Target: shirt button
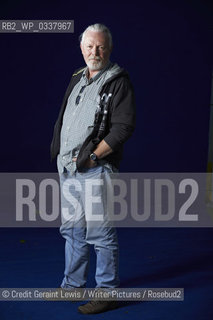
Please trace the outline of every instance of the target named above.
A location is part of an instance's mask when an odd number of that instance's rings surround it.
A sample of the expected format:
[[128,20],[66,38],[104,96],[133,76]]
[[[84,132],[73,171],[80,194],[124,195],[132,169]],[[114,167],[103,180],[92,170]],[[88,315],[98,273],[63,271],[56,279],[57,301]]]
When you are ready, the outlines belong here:
[[63,143],[65,144],[66,147],[68,143],[67,142]]
[[69,130],[70,126],[67,126],[67,130]]
[[63,156],[62,159],[65,160],[65,156]]
[[82,102],[83,99],[81,97],[80,101]]

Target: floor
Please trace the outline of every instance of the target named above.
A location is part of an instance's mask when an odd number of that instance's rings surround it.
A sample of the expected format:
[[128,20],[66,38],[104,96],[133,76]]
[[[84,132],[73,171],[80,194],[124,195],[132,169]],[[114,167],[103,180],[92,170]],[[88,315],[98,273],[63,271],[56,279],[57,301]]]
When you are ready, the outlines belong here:
[[[213,280],[212,266],[213,256],[213,233],[211,228],[134,228],[119,228],[118,232],[120,247],[120,269],[121,287],[137,287],[158,288],[175,287],[184,288],[184,301],[178,302],[135,302],[123,303],[119,309],[96,315],[82,315],[78,313],[77,306],[83,302],[57,301],[16,301],[0,302],[0,320],[7,320],[14,319],[19,320],[43,320],[48,318],[52,320],[90,319],[94,317],[98,319],[137,319],[150,320],[154,319],[165,320],[192,320],[213,320],[213,310],[212,306],[213,294],[212,290]],[[61,237],[57,228],[44,229],[22,228],[0,228],[0,282],[2,288],[57,288],[60,284],[63,275],[64,263],[64,241]],[[94,287],[95,257],[93,248],[91,248],[91,257],[90,270],[87,287]]]

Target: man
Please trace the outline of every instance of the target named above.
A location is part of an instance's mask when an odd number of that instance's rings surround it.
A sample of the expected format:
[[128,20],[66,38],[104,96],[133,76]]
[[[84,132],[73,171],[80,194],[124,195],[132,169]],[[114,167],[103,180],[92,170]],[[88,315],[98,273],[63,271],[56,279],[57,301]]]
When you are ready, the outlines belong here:
[[[117,171],[122,157],[122,150],[124,142],[131,136],[135,125],[135,107],[133,90],[127,72],[109,60],[112,49],[112,37],[108,28],[101,24],[95,24],[88,27],[82,34],[80,46],[85,62],[87,66],[74,72],[64,97],[58,119],[55,125],[53,138],[51,146],[51,158],[57,157],[57,164],[61,183],[62,222],[60,232],[66,240],[65,249],[65,267],[64,278],[61,285],[62,288],[68,288],[85,287],[87,276],[90,244],[94,245],[97,260],[95,280],[96,278],[97,288],[115,288],[119,286],[118,263],[118,244],[116,231],[110,222],[106,198],[106,191],[111,182],[110,173]],[[92,209],[93,218],[102,216],[96,227],[87,216],[86,204],[88,182],[92,180],[102,179],[103,183],[98,183],[92,189],[101,201],[93,204]],[[93,300],[77,308],[82,314],[97,313],[112,309],[117,306],[115,301],[97,301]]]

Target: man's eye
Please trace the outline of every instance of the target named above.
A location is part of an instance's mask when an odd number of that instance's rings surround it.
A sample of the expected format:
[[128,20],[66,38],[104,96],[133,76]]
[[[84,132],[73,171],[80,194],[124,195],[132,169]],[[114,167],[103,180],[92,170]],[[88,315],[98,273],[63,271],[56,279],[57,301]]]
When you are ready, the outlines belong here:
[[89,48],[92,48],[92,46],[90,45],[86,46]]

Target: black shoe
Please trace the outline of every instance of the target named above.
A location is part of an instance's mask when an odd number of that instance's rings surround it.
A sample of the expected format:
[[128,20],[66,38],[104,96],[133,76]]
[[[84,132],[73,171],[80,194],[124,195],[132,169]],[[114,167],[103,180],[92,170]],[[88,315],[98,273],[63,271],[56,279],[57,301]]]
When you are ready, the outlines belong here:
[[78,311],[83,314],[95,314],[104,312],[118,308],[118,302],[116,301],[107,301],[101,300],[103,301],[96,300],[92,300],[87,303],[78,307]]

